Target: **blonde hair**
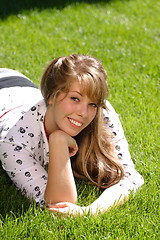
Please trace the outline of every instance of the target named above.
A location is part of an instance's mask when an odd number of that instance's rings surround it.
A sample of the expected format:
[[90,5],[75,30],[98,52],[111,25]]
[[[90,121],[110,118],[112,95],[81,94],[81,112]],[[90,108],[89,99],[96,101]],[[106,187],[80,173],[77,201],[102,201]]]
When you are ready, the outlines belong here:
[[103,109],[106,108],[105,101],[108,96],[108,92],[107,75],[100,61],[94,57],[90,56],[73,54],[69,56],[57,58],[51,61],[43,74],[41,82],[41,91],[47,105],[51,97],[56,97],[59,92],[68,92],[73,81],[77,80],[81,87],[81,91],[91,99],[96,102],[98,107],[96,115],[93,121],[81,132],[75,137],[79,147],[79,152],[72,158],[72,168],[75,177],[87,179],[91,183],[102,188],[107,188],[115,184],[121,180],[124,175],[124,170],[118,159],[114,153],[114,149],[112,144],[113,138],[112,134],[107,129],[105,125],[103,113]]

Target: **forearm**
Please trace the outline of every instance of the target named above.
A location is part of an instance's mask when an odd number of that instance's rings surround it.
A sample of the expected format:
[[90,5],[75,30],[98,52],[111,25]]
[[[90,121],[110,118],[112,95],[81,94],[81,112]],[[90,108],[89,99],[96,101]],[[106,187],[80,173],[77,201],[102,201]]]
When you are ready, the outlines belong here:
[[115,203],[116,205],[124,202],[124,201],[127,196],[127,194],[123,194],[119,192],[119,193],[116,191],[114,190],[117,190],[114,186],[110,188],[105,190],[96,201],[95,201],[90,205],[86,207],[81,207],[67,202],[57,203],[59,204],[50,205],[48,209],[52,212],[59,212],[63,214],[80,215],[89,214],[93,215],[97,215],[99,213],[103,213],[110,209]]
[[131,192],[136,192],[140,186],[144,183],[144,181],[141,175],[133,168],[133,171],[130,177],[124,177],[119,183],[114,185],[107,189],[100,195],[98,199],[94,201],[91,205],[87,207],[87,210],[94,214],[99,212],[100,211],[102,213],[108,210],[113,206],[117,205],[122,204],[128,199]]
[[116,187],[113,186],[105,190],[104,191],[99,197],[99,198],[95,200],[92,204],[87,207],[87,212],[90,212],[92,214],[103,213],[107,211],[112,207],[116,205],[123,204],[126,199],[127,201],[129,193],[128,194],[124,192],[117,191]]
[[47,203],[51,204],[61,202],[68,202],[75,203],[77,199],[77,193],[74,179],[71,166],[68,148],[66,147],[64,142],[59,142],[57,143],[50,141],[50,156],[48,174],[48,179],[45,194],[45,199]]

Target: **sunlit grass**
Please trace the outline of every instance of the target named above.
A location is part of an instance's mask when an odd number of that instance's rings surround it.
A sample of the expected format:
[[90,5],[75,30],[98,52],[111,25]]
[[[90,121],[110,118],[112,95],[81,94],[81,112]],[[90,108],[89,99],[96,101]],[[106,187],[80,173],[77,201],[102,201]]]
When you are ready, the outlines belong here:
[[[98,1],[92,4],[77,1],[77,3],[55,5],[51,8],[27,8],[20,11],[0,19],[0,67],[7,67],[19,70],[38,84],[40,77],[45,66],[52,58],[73,53],[81,53],[96,56],[102,61],[108,73],[110,90],[110,95],[109,99],[119,114],[130,146],[130,150],[137,169],[144,177],[145,183],[139,192],[125,204],[97,217],[86,216],[82,217],[62,217],[53,215],[30,204],[15,188],[11,183],[4,172],[0,169],[0,212],[2,216],[0,222],[0,239],[94,239],[158,239],[159,213],[159,154],[159,121],[158,117],[160,110],[159,106],[160,98],[159,91],[160,69],[159,59],[160,53],[160,18],[159,14],[160,2],[156,0],[151,1],[147,0],[141,1],[135,0]],[[101,193],[98,189],[85,183],[81,183],[77,182],[79,197],[78,202],[83,206],[91,203]]]

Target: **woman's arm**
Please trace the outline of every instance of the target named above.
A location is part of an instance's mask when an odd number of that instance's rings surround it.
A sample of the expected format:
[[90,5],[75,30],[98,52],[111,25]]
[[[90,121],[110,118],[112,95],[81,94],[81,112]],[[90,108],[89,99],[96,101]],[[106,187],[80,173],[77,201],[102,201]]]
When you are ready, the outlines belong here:
[[47,204],[52,204],[60,202],[65,202],[67,201],[72,203],[76,203],[77,197],[77,193],[74,179],[71,166],[70,157],[76,154],[78,148],[75,140],[64,132],[59,130],[54,132],[49,136],[49,158],[48,179],[47,184],[45,192],[45,196],[44,196]]
[[[64,133],[63,134],[59,132],[52,136],[50,136],[50,156],[49,175],[46,171],[41,165],[35,155],[34,150],[29,149],[29,147],[25,146],[20,143],[14,141],[9,137],[10,140],[0,141],[0,159],[2,163],[2,166],[16,186],[21,190],[23,194],[31,199],[35,199],[40,206],[44,206],[44,193],[46,198],[47,202],[54,203],[58,201],[69,201],[73,203],[76,203],[77,194],[73,176],[70,164],[70,156],[73,156],[76,152],[78,148],[75,140]],[[55,157],[52,156],[55,154]]]
[[[131,191],[135,191],[143,184],[143,180],[141,176],[137,173],[136,172],[137,178],[137,184],[132,184],[131,180],[126,178],[125,178],[122,180],[117,184],[103,191],[103,192],[99,197],[99,198],[95,200],[92,204],[86,207],[86,212],[88,212],[88,211],[92,214],[103,213],[109,210],[111,207],[119,205],[124,203],[129,197],[129,193],[130,195]],[[136,187],[136,189],[134,185],[138,185]]]
[[40,206],[44,206],[45,205],[44,198],[44,192],[46,187],[47,179],[47,175],[48,175],[46,171],[41,165],[35,157],[33,152],[27,147],[17,142],[11,142],[14,140],[10,137],[10,141],[6,139],[6,140],[2,142],[0,140],[0,158],[2,165],[3,168],[6,172],[17,188],[21,190],[22,194],[23,194],[27,197],[32,200],[35,199],[35,200]]
[[129,197],[130,192],[132,191],[136,191],[144,182],[142,177],[134,168],[130,171],[132,171],[132,177],[125,177],[117,184],[116,184],[105,190],[103,192],[95,201],[88,206],[84,207],[81,207],[74,204],[72,204],[68,202],[59,203],[54,205],[50,205],[49,210],[54,212],[58,212],[64,214],[71,214],[76,215],[81,214],[79,215],[88,214],[95,215],[99,213],[103,213],[109,210],[110,210],[111,207],[119,205],[124,203]]
[[104,111],[104,117],[106,117],[108,121],[107,126],[110,130],[115,136],[115,139],[113,143],[116,155],[117,155],[123,166],[125,170],[125,175],[123,179],[118,183],[105,190],[98,199],[89,206],[86,208],[90,208],[90,210],[93,214],[97,212],[97,210],[101,212],[104,212],[114,205],[122,204],[125,200],[127,200],[131,191],[136,191],[144,182],[143,177],[137,172],[135,168],[129,152],[128,143],[125,137],[123,129],[118,115],[108,101],[106,101],[106,104],[108,108],[108,111]]

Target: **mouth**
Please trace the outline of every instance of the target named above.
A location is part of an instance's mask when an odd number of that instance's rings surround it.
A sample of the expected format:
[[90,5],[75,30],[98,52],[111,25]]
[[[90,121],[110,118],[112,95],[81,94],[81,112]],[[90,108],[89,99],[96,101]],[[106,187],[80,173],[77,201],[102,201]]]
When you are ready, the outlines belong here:
[[70,118],[68,118],[71,124],[78,127],[81,127],[83,123]]

